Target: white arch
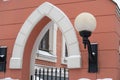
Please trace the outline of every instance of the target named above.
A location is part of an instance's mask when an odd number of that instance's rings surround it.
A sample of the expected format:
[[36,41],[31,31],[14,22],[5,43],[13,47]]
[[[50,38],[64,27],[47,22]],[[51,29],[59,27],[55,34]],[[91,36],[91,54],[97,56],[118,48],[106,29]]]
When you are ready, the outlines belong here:
[[[81,58],[80,53],[79,46],[75,31],[70,21],[66,15],[59,9],[55,6],[48,2],[46,2],[41,5],[34,11],[33,12],[28,18],[25,22],[20,30],[20,32],[19,32],[15,42],[13,50],[11,59],[10,60],[10,66],[8,66],[12,69],[22,69],[23,57],[24,53],[24,49],[28,38],[31,32],[37,23],[45,16],[47,16],[48,17],[58,25],[65,38],[68,48],[69,57],[68,58],[68,68],[79,68],[81,67],[80,63],[81,65]],[[14,65],[15,64],[17,65]]]
[[120,1],[118,0],[113,0],[111,1],[115,2],[118,6],[120,10]]

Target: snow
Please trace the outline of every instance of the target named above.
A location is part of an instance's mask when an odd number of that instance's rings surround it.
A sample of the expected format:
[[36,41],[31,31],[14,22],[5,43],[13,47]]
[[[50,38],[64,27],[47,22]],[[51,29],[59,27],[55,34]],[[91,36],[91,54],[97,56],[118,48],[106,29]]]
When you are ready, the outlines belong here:
[[78,79],[81,80],[91,80],[87,78],[80,78],[82,79]]
[[50,57],[57,57],[53,55],[48,52],[40,50],[38,50],[37,53],[38,54]]
[[[105,78],[103,79],[95,79],[98,80],[112,80],[112,78]],[[90,80],[92,79],[84,78],[82,78],[80,79],[78,80]]]
[[7,78],[0,79],[1,80],[20,80],[18,79],[13,79],[9,77]]
[[[8,78],[0,79],[1,80],[20,80],[18,79],[13,79],[9,77]],[[39,80],[39,78],[38,76],[36,79],[37,80]],[[35,80],[35,76],[34,79],[32,80]],[[42,79],[40,79],[40,80],[44,80]]]
[[[33,80],[37,80],[39,80],[39,77],[36,77],[36,79],[35,78],[35,75]],[[41,78],[40,78],[40,80],[44,80]]]
[[48,52],[40,50],[38,50],[39,55],[40,54],[43,54],[47,56],[53,56]]

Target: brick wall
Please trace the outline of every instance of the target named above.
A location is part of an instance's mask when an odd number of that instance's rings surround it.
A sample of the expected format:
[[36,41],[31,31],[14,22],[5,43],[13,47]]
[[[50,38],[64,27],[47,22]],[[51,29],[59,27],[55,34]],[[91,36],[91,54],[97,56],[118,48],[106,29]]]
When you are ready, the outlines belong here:
[[[119,75],[119,58],[118,49],[120,37],[120,31],[119,33],[120,25],[120,21],[118,21],[115,10],[116,10],[115,4],[111,1],[107,0],[48,0],[48,2],[50,2],[55,5],[63,11],[70,19],[73,24],[75,18],[79,13],[84,12],[89,12],[96,16],[97,22],[97,28],[93,34],[90,39],[92,43],[93,42],[97,42],[99,47],[99,61],[98,59],[99,65],[99,72],[97,73],[91,74],[87,72],[87,59],[88,55],[86,50],[83,49],[83,46],[81,38],[80,38],[78,34],[78,38],[80,43],[80,47],[82,54],[82,67],[83,68],[79,69],[70,70],[69,77],[70,75],[70,80],[76,80],[83,77],[88,78],[92,79],[90,80],[94,80],[97,78],[103,78],[110,77],[114,79],[112,80],[118,80],[120,79],[118,75]],[[15,78],[19,76],[21,79],[21,76],[22,72],[18,70],[10,70],[9,67],[9,61],[12,54],[12,52],[15,40],[20,29],[24,22],[34,9],[35,9],[44,2],[47,0],[10,0],[6,2],[4,2],[1,0],[0,1],[0,46],[6,46],[8,47],[7,64],[7,70],[5,74],[2,72],[0,72],[0,78],[12,76]]]

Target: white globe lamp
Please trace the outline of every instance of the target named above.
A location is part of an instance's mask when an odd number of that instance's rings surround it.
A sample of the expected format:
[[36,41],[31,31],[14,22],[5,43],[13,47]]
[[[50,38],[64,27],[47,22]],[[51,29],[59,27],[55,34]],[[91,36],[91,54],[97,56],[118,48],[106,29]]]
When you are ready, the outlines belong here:
[[88,64],[89,68],[88,66],[88,72],[93,73],[98,72],[98,64],[97,55],[98,57],[97,52],[98,54],[97,48],[97,44],[91,45],[90,41],[89,41],[88,37],[90,37],[92,32],[95,30],[96,26],[96,21],[95,17],[91,14],[86,12],[82,12],[84,13],[79,14],[75,19],[74,25],[77,31],[79,31],[80,36],[82,36],[83,40],[84,47],[85,49],[87,45],[88,51],[88,61],[89,59]]
[[86,12],[84,12],[80,14],[76,17],[75,21],[75,25],[74,23],[76,29],[79,31],[84,31],[84,30],[92,32],[95,30],[96,26],[96,21],[95,17],[91,14]]

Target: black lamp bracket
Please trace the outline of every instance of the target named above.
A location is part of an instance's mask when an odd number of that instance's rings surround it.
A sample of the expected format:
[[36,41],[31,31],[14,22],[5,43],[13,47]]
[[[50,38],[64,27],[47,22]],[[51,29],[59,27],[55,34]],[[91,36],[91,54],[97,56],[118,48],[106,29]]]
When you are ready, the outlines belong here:
[[85,47],[85,50],[87,46],[88,50],[88,54],[89,52],[88,57],[88,61],[89,63],[88,64],[89,68],[88,66],[88,71],[89,73],[93,73],[98,72],[98,56],[97,58],[98,54],[98,51],[97,53],[98,50],[97,51],[98,46],[97,44],[91,44],[88,38],[90,35],[91,37],[91,32],[89,31],[81,31],[80,34],[83,38],[84,49]]

